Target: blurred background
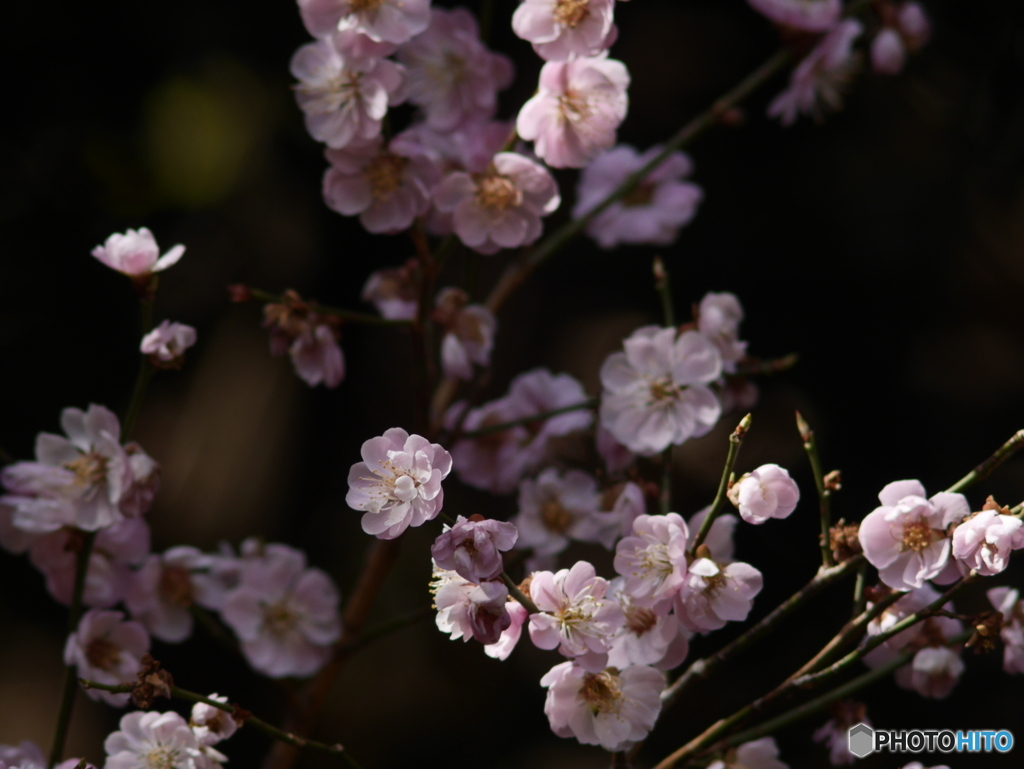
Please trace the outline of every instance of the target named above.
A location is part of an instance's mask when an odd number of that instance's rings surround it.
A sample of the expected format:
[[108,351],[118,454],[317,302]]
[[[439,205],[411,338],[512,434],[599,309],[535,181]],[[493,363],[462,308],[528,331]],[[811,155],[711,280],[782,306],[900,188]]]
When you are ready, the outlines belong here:
[[[135,376],[138,336],[135,298],[126,281],[88,256],[111,232],[148,225],[163,248],[185,243],[184,260],[162,276],[155,315],[197,326],[200,338],[183,370],[156,377],[134,436],[163,466],[163,488],[149,517],[158,551],[182,542],[206,548],[256,535],[300,547],[348,593],[371,543],[344,502],[347,472],[365,439],[412,418],[408,340],[390,329],[345,327],[346,379],[337,390],[307,389],[284,359],[270,357],[257,305],[229,305],[224,285],[243,281],[274,292],[290,287],[330,304],[362,309],[358,294],[369,272],[412,256],[407,236],[374,237],[322,205],[322,150],[306,133],[290,92],[289,57],[308,38],[293,2],[20,3],[0,33],[8,73],[0,145],[0,346],[0,446],[15,458],[30,458],[37,431],[57,431],[60,409],[95,402],[123,411]],[[799,352],[798,367],[765,382],[739,469],[773,461],[793,470],[806,498],[791,519],[738,532],[738,555],[768,575],[754,618],[808,581],[816,566],[814,489],[792,418],[799,407],[815,428],[826,468],[843,470],[834,516],[858,519],[875,507],[879,488],[897,478],[920,478],[930,492],[946,488],[1024,424],[1024,6],[1015,0],[927,1],[934,39],[900,77],[859,77],[842,112],[819,126],[806,119],[786,130],[764,118],[765,104],[786,82],[778,77],[748,103],[743,127],[717,129],[690,149],[706,199],[674,247],[603,250],[580,239],[537,273],[502,310],[489,397],[501,395],[514,374],[539,365],[571,373],[596,395],[598,365],[639,324],[661,321],[649,263],[660,252],[672,274],[678,315],[710,290],[736,292],[748,312],[741,334],[763,358]],[[486,658],[475,644],[452,643],[427,620],[364,649],[343,671],[315,736],[344,743],[367,769],[443,763],[449,767],[605,766],[605,753],[550,734],[538,679],[557,659],[523,644],[506,664]],[[619,138],[643,149],[663,139],[769,55],[778,43],[773,28],[741,0],[639,0],[617,6],[620,37],[612,52],[632,71],[631,108]],[[0,555],[0,743],[50,742],[59,694],[65,616],[25,557]],[[773,637],[664,715],[639,761],[646,766],[791,673],[846,618],[851,584],[844,582]],[[1000,673],[1000,653],[967,659],[968,671],[949,701],[929,701],[886,682],[866,697],[872,722],[883,727],[1009,728],[1024,741],[1023,682]],[[185,644],[154,648],[183,688],[227,694],[272,722],[281,718],[278,689],[199,632]],[[429,544],[436,532],[427,526],[407,533],[399,562],[373,610],[370,625],[428,605]],[[711,502],[735,413],[710,436],[686,444],[676,455],[676,508],[686,516]],[[519,79],[503,96],[501,117],[511,117],[532,92],[541,61],[510,31],[512,0],[494,0],[493,46],[515,58]],[[121,714],[80,697],[68,753],[102,760],[102,742]],[[827,767],[826,752],[809,738],[824,716],[780,733],[781,757],[793,767]],[[448,481],[445,512],[507,517],[516,503],[472,492]],[[976,508],[990,492],[1010,506],[1024,499],[1023,456],[969,493]],[[223,746],[234,768],[258,766],[268,743],[246,729]],[[955,767],[1019,764],[1020,746],[1007,757],[948,757]],[[491,286],[508,257],[481,259],[480,296]],[[732,627],[694,643],[691,660],[735,636]],[[567,555],[591,559],[610,575],[609,555],[582,546]],[[1020,561],[989,584],[1024,584]],[[980,589],[959,603],[967,612],[988,608]],[[337,766],[336,759],[306,753],[302,766]],[[575,173],[558,174],[564,199],[571,200]],[[864,767],[896,766],[898,759],[874,757]],[[446,280],[460,281],[462,260],[456,258]],[[547,224],[564,220],[567,204]]]

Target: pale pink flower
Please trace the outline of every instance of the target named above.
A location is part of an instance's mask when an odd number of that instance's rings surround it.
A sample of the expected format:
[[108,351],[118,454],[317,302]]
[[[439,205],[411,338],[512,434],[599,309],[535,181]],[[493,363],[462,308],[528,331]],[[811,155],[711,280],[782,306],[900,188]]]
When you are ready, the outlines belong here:
[[645,738],[652,729],[661,709],[660,695],[665,685],[664,675],[652,667],[636,665],[619,670],[614,668],[593,672],[573,662],[566,662],[555,666],[541,680],[541,685],[548,688],[544,711],[555,734],[562,737],[575,737],[580,743],[600,745],[610,751],[620,751]]
[[[867,654],[863,660],[869,667],[876,668],[890,661],[900,652],[910,645],[919,645],[931,638],[951,638],[962,630],[962,622],[952,617],[936,616],[914,625],[893,636]],[[940,594],[927,583],[920,588],[910,590],[892,605],[886,608],[881,615],[870,622],[866,629],[868,636],[878,635],[888,631],[900,621],[924,609],[939,599]],[[942,608],[947,611],[953,611],[953,603],[947,603]]]
[[450,635],[451,640],[462,638],[465,642],[473,638],[486,645],[499,643],[503,632],[511,626],[511,617],[507,607],[509,594],[506,586],[501,581],[485,581],[478,584],[468,581],[455,572],[439,568],[435,562],[431,588],[434,598],[434,604],[438,611],[436,622],[438,629]]
[[801,113],[820,120],[826,110],[838,110],[842,105],[842,95],[848,82],[859,66],[860,59],[853,49],[853,43],[863,30],[862,24],[854,19],[846,19],[835,26],[797,66],[791,74],[789,87],[779,94],[769,105],[767,112],[769,117],[778,117],[784,126],[792,125]]
[[629,467],[636,459],[636,455],[616,440],[608,430],[599,425],[596,432],[596,447],[598,452],[604,460],[607,471],[611,474],[619,473]]
[[17,462],[0,470],[0,480],[9,492],[0,501],[14,508],[13,524],[22,530],[33,533],[44,533],[68,526],[94,532],[123,520],[124,515],[118,504],[131,482],[131,472],[127,456],[120,444],[120,427],[117,417],[106,408],[92,403],[86,412],[76,408],[66,408],[61,415],[61,425],[67,437],[46,433],[37,435],[35,450],[37,462]]
[[470,380],[473,375],[473,363],[483,366],[489,365],[497,324],[494,314],[486,306],[468,303],[468,295],[461,289],[449,287],[441,290],[436,299],[433,320],[445,332],[442,340],[441,351],[442,368],[446,377]]
[[870,51],[872,70],[877,74],[897,74],[902,71],[906,58],[906,50],[900,35],[896,29],[887,27],[880,30],[871,43]]
[[[733,539],[735,529],[739,522],[739,517],[728,513],[720,513],[713,522],[702,544],[708,547],[712,559],[719,564],[725,564],[733,561],[735,547]],[[692,516],[688,522],[688,526],[691,538],[687,548],[692,547],[698,532],[711,509],[710,505]]]
[[446,527],[443,533],[437,537],[431,549],[432,558],[440,568],[454,571],[466,580],[477,583],[497,578],[503,570],[502,552],[513,549],[519,535],[514,524],[475,516],[468,520],[460,515],[452,527]]
[[282,303],[270,303],[264,306],[264,326],[270,330],[270,346],[272,355],[288,354],[299,377],[311,387],[322,383],[329,388],[335,387],[343,380],[345,372],[344,359],[339,343],[338,318],[316,312],[293,291],[285,291]]
[[911,663],[897,670],[894,675],[896,681],[901,687],[917,691],[921,696],[936,699],[945,699],[952,692],[965,668],[959,652],[945,646],[930,646],[918,650]]
[[513,248],[534,242],[542,232],[540,219],[556,210],[561,202],[553,176],[543,166],[524,156],[512,152],[497,153],[486,171],[476,174],[457,171],[448,174],[434,190],[434,204],[439,211],[453,214],[452,224],[455,233],[464,244],[483,254],[494,254],[504,248]]
[[724,627],[727,621],[744,621],[753,605],[753,600],[763,586],[762,574],[749,564],[738,562],[722,565],[709,558],[699,558],[691,563],[683,586],[675,597],[675,612],[684,626],[694,632],[706,632]]
[[314,35],[314,37],[331,37],[334,47],[353,68],[362,68],[375,60],[384,59],[397,51],[399,45],[388,42],[375,40],[359,30],[356,22],[351,16],[339,21],[332,33],[328,32],[323,35]]
[[738,339],[740,325],[745,315],[737,296],[727,292],[718,293],[708,292],[702,299],[699,305],[696,320],[698,330],[718,347],[723,363],[723,373],[735,373],[737,366],[737,362],[745,358],[747,343]]
[[[93,609],[84,613],[76,630],[68,637],[64,652],[65,664],[77,667],[77,676],[105,684],[118,685],[135,683],[136,675],[142,666],[142,657],[150,650],[150,637],[142,625],[133,621],[126,621],[122,612]],[[116,694],[97,689],[89,689],[85,692],[92,699],[105,702],[116,707],[122,707],[128,703],[130,694]]]
[[323,194],[327,207],[346,216],[359,215],[362,226],[371,233],[393,234],[408,228],[417,217],[425,213],[430,205],[431,191],[440,178],[437,167],[425,156],[408,151],[397,136],[386,148],[380,138],[366,143],[354,144],[342,149],[329,149],[324,153],[331,165],[323,177]]
[[427,124],[441,130],[453,130],[467,119],[492,116],[497,109],[497,92],[511,85],[514,75],[512,61],[505,56],[490,52],[480,40],[477,22],[467,8],[449,10],[434,8],[431,13],[430,25],[424,32],[402,46],[398,53],[398,59],[406,67],[409,83],[409,100],[424,110]]
[[687,558],[686,553],[689,535],[686,523],[678,514],[670,513],[666,515],[641,515],[633,521],[633,536],[626,537],[617,544],[614,565],[615,571],[625,577],[625,591],[635,605],[649,608],[665,605],[672,600],[683,586],[687,571]]
[[130,442],[124,445],[131,479],[130,483],[122,495],[119,506],[122,513],[129,518],[138,518],[149,510],[160,487],[160,465],[135,442]]
[[520,639],[522,627],[530,616],[528,610],[516,601],[510,599],[505,606],[510,618],[510,624],[502,632],[497,642],[485,645],[484,651],[488,656],[504,661],[511,653]]
[[291,74],[300,81],[295,87],[297,103],[304,113],[306,126],[311,136],[333,148],[343,148],[352,143],[374,139],[381,133],[382,121],[389,106],[395,106],[405,100],[404,73],[401,67],[388,59],[348,60],[336,49],[330,37],[299,47],[291,61]]
[[568,63],[548,62],[541,70],[538,92],[520,110],[517,120],[517,131],[524,140],[533,141],[536,154],[550,166],[557,168],[585,166],[602,151],[610,148],[615,144],[617,128],[625,118],[628,107],[627,91],[630,79],[625,65],[620,61],[603,58],[583,58]]
[[1001,572],[1008,566],[1011,550],[1024,548],[1024,533],[1022,521],[1015,516],[1002,514],[990,509],[973,514],[958,525],[954,531],[952,541],[952,555],[963,574],[973,570],[984,576],[991,576]]
[[883,7],[883,16],[887,25],[873,38],[870,49],[873,72],[880,74],[896,74],[902,71],[908,51],[915,52],[927,43],[931,33],[930,23],[924,10],[920,4],[915,2],[904,2],[895,8]]
[[[128,519],[100,531],[95,539],[86,575],[83,602],[87,606],[104,608],[112,606],[122,600],[132,576],[129,566],[136,566],[144,561],[150,550],[150,534],[148,525],[142,519]],[[82,533],[65,528],[37,538],[31,545],[30,560],[45,575],[47,589],[58,602],[67,605],[71,604],[77,569],[77,554],[82,544]]]
[[361,296],[363,301],[373,304],[384,318],[394,320],[412,320],[416,317],[418,305],[418,283],[417,266],[413,259],[406,264],[395,268],[382,269],[371,273],[363,288]]
[[179,261],[185,250],[183,245],[176,245],[161,256],[154,237],[147,228],[143,227],[136,231],[130,229],[124,234],[115,233],[109,236],[104,245],[95,247],[91,255],[110,268],[134,278],[143,278],[172,266]]
[[697,331],[687,331],[677,337],[677,329],[648,326],[639,329],[624,341],[624,352],[612,353],[603,363],[600,374],[604,389],[600,411],[602,425],[622,444],[639,454],[650,455],[710,431],[720,416],[720,404],[708,385],[719,377],[722,367],[721,357],[716,347]]
[[727,753],[724,759],[717,760],[708,765],[707,769],[789,769],[788,765],[778,760],[779,751],[774,738],[770,737],[765,737],[754,741],[743,744]]
[[625,589],[626,579],[621,576],[611,581],[609,590],[611,595],[623,611],[625,621],[614,638],[608,657],[608,665],[621,669],[630,665],[652,665],[662,670],[672,669],[682,662],[688,652],[688,634],[675,616],[669,613],[659,613],[649,606],[637,604]]
[[15,526],[13,520],[16,510],[13,506],[0,502],[0,547],[12,554],[18,555],[27,551],[36,539],[37,535],[25,531]]
[[364,441],[361,450],[363,461],[353,465],[348,476],[349,490],[345,502],[354,509],[366,511],[362,519],[363,530],[382,539],[395,539],[410,526],[416,527],[436,517],[443,504],[442,480],[448,476],[452,466],[451,455],[440,445],[431,443],[421,436],[409,434],[401,428],[390,428],[382,436]]
[[547,468],[535,479],[525,479],[519,484],[518,513],[512,520],[519,533],[518,545],[522,548],[531,548],[535,556],[554,555],[565,549],[571,540],[602,544],[611,549],[622,525],[617,514],[600,512],[601,495],[594,477],[580,470],[570,469],[563,474],[554,468]]
[[[199,743],[205,746],[211,746],[231,737],[237,731],[238,725],[231,713],[199,701],[193,705],[189,723]],[[229,698],[212,693],[208,698],[221,703],[227,704]]]
[[430,0],[297,0],[304,24],[312,36],[319,37],[331,34],[338,28],[347,27],[362,33],[374,40],[400,44],[423,32],[428,26],[431,13]]
[[815,731],[812,738],[816,742],[823,743],[829,753],[830,762],[833,766],[850,765],[856,763],[857,758],[849,749],[849,728],[862,723],[870,726],[871,722],[866,715],[866,709],[862,702],[843,701],[832,706],[833,718],[824,724]]
[[748,0],[750,5],[769,19],[783,26],[810,32],[823,32],[833,27],[842,12],[842,0]]
[[208,769],[200,745],[185,719],[175,712],[160,713],[136,711],[127,714],[121,718],[119,730],[112,733],[105,739],[104,746],[107,756],[104,769],[201,769]]
[[1024,674],[1024,604],[1019,599],[1019,590],[1007,587],[997,587],[987,591],[987,596],[994,608],[1002,614],[1003,623],[1000,633],[1004,645],[1003,668],[1007,674]]
[[170,643],[182,642],[192,634],[193,618],[190,610],[193,604],[218,611],[224,604],[224,587],[211,572],[217,556],[209,556],[190,546],[180,546],[169,549],[161,555],[151,554],[140,569],[133,574],[125,594],[125,604],[134,619],[142,623],[155,638]]
[[[691,221],[704,194],[698,185],[681,180],[692,173],[692,162],[683,152],[673,152],[630,193],[597,215],[586,227],[586,231],[602,248],[610,249],[622,244],[670,245],[676,240],[680,228]],[[581,171],[577,187],[577,199],[573,211],[573,218],[581,218],[598,205],[631,174],[638,171],[662,151],[662,146],[655,146],[641,154],[630,145],[619,145],[597,157]]]
[[530,596],[542,613],[531,615],[529,629],[532,642],[541,649],[558,649],[565,657],[581,657],[580,663],[590,668],[603,669],[616,632],[624,622],[623,611],[613,599],[605,597],[610,583],[596,575],[594,567],[585,561],[579,561],[570,569],[563,569],[557,572],[541,571],[533,573],[530,588]]
[[516,35],[532,43],[537,54],[545,60],[563,62],[582,57],[592,57],[600,54],[611,46],[618,34],[613,22],[615,0],[523,0],[513,15],[512,27]]
[[[508,493],[515,489],[523,476],[539,467],[545,460],[549,439],[589,427],[594,418],[590,409],[580,409],[475,438],[457,440],[452,449],[452,456],[461,480],[469,485],[499,494]],[[568,374],[555,375],[542,367],[521,374],[514,379],[506,396],[469,411],[462,423],[463,431],[467,432],[531,417],[586,401],[587,396],[579,382]],[[461,402],[453,405],[446,414],[445,423],[451,429],[467,405]]]
[[747,522],[753,524],[761,524],[772,518],[783,519],[787,517],[795,510],[800,496],[798,486],[785,469],[773,464],[766,464],[749,473],[743,475],[729,490],[728,497],[738,509],[741,517]]
[[878,569],[880,580],[893,589],[904,590],[922,587],[925,581],[939,575],[947,565],[950,551],[950,541],[944,532],[951,523],[958,522],[970,514],[970,507],[962,494],[939,493],[926,500],[924,487],[917,481],[899,481],[888,484],[878,495],[882,505],[866,516],[859,528],[859,540],[867,560]]
[[195,344],[197,336],[196,331],[193,327],[168,320],[164,320],[161,324],[143,337],[139,348],[143,354],[151,356],[156,364],[171,364],[178,367],[183,360],[184,352]]
[[338,610],[339,594],[331,579],[319,569],[307,567],[303,552],[281,545],[272,548],[268,546],[262,556],[247,559],[242,569],[238,586],[227,594],[220,615],[239,638],[244,655],[254,669],[273,678],[311,676],[330,659],[333,645],[342,634]]
[[614,514],[612,517],[619,521],[619,536],[629,536],[633,531],[633,524],[637,517],[646,513],[646,501],[643,490],[636,483],[630,482],[623,482],[606,489],[602,496],[601,510]]
[[[0,745],[0,766],[5,766],[9,769],[47,769],[49,764],[41,749],[33,742],[25,740],[17,746]],[[63,762],[58,768],[63,768],[67,762]]]

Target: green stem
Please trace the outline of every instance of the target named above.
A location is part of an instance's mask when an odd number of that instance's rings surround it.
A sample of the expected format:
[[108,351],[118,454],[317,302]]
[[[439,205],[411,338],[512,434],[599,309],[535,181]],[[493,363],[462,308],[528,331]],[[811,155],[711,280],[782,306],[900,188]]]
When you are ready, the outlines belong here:
[[527,426],[537,422],[543,421],[562,414],[580,410],[596,408],[599,404],[599,399],[593,398],[585,401],[503,423],[489,426],[461,433],[460,438],[476,438],[504,431],[519,426]]
[[661,302],[663,311],[664,323],[665,327],[672,327],[676,325],[673,301],[672,297],[670,277],[660,256],[656,256],[653,261],[652,268],[655,280],[655,288],[659,295]]
[[819,499],[820,523],[821,528],[820,543],[823,566],[828,567],[834,565],[834,560],[830,545],[831,515],[830,508],[831,490],[825,486],[824,475],[818,452],[814,433],[798,410],[796,416],[797,426],[803,441],[803,445],[809,459]]
[[533,601],[523,593],[507,573],[503,571],[500,576],[502,580],[508,588],[510,595],[524,607],[531,614],[541,613],[539,609]]
[[705,518],[694,540],[689,552],[691,559],[695,554],[697,549],[703,542],[724,505],[740,447],[751,425],[752,415],[747,414],[729,437],[729,448],[719,487],[708,514]]
[[[59,708],[56,728],[50,751],[49,766],[54,766],[62,759],[72,715],[77,688],[77,676],[75,667],[70,665],[65,668],[65,677],[61,702]],[[68,619],[68,635],[76,631],[83,609],[83,598],[88,568],[97,532],[87,532],[82,539],[82,543],[77,555],[75,579]]]
[[959,493],[987,477],[1007,459],[1024,446],[1024,429],[1017,432],[986,460],[980,464],[965,476],[946,490],[951,493]]
[[[249,715],[244,718],[244,723],[250,724],[274,738],[297,747],[310,748],[336,755],[341,755],[355,769],[361,769],[360,765],[347,752],[341,744],[331,745],[302,737],[280,729],[253,715]],[[224,703],[185,689],[172,685],[169,692],[172,697],[196,703],[204,703],[233,715],[244,709],[234,703]],[[77,681],[84,689],[96,689],[114,693],[132,693],[134,685],[108,685],[82,678]]]
[[[402,327],[409,327],[413,322],[409,320],[398,320],[388,319],[369,314],[321,304],[316,302],[309,302],[310,310],[323,314],[335,316],[348,321],[368,325]],[[249,290],[252,297],[263,302],[278,304],[285,303],[284,297],[259,289],[251,288]]]
[[866,585],[867,563],[863,563],[858,571],[854,587],[852,616],[856,617],[862,613],[866,607],[867,599],[865,591]]
[[770,375],[780,373],[793,368],[799,360],[798,354],[791,353],[780,358],[764,360],[754,359],[738,362],[735,373],[728,376]]

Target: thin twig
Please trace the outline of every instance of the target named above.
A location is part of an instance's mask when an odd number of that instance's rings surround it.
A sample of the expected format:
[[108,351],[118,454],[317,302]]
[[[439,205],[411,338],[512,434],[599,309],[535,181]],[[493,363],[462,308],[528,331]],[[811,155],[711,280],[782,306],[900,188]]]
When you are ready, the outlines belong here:
[[747,414],[740,422],[729,438],[729,448],[719,487],[710,509],[694,539],[689,552],[691,557],[695,555],[697,549],[703,542],[724,505],[740,447],[750,427],[752,420],[752,414]]
[[[369,325],[401,327],[408,327],[412,325],[412,321],[402,319],[398,320],[384,318],[369,314],[326,305],[311,301],[307,303],[312,311],[341,318],[347,321]],[[249,293],[255,299],[264,302],[279,304],[287,301],[284,297],[260,289],[250,288]]]
[[831,519],[830,504],[831,491],[826,485],[814,433],[798,410],[796,416],[797,426],[803,441],[803,445],[809,459],[819,499],[820,523],[821,528],[820,543],[823,564],[826,568],[835,564],[830,544]]
[[1024,429],[1017,432],[986,460],[980,464],[965,476],[946,490],[951,493],[959,493],[987,477],[1007,459],[1024,446]]
[[780,358],[762,360],[758,359],[753,359],[737,362],[735,373],[727,375],[727,378],[733,376],[766,375],[772,375],[786,371],[794,367],[799,360],[799,355],[794,352]]
[[669,275],[660,256],[655,256],[653,262],[652,267],[655,283],[655,289],[659,295],[662,304],[664,323],[665,327],[672,327],[676,324],[675,319],[674,306],[671,289],[671,283]]
[[528,426],[534,423],[544,421],[553,417],[580,410],[597,408],[599,401],[596,397],[587,400],[548,411],[498,424],[490,425],[474,430],[462,432],[459,438],[477,438],[497,433],[520,426]]

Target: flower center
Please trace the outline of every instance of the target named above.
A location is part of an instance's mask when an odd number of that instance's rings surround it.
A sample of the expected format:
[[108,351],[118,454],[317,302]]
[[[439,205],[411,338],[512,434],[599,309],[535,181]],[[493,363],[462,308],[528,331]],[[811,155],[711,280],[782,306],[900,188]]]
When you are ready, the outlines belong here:
[[662,543],[658,543],[650,546],[644,550],[639,564],[648,572],[648,576],[656,577],[660,584],[663,580],[672,574],[673,566],[668,555],[668,546]]
[[104,480],[107,472],[107,458],[95,452],[90,452],[62,465],[67,469],[73,472],[75,476],[75,484],[83,486],[92,486]]
[[901,551],[911,550],[915,552],[920,552],[927,548],[936,541],[935,534],[927,520],[922,518],[904,525],[904,533],[901,545]]
[[589,15],[589,11],[588,6],[589,0],[558,0],[554,9],[554,18],[558,23],[571,28],[575,28],[579,24]]
[[508,177],[494,174],[480,179],[476,193],[477,205],[495,212],[501,212],[511,207],[522,205],[522,193]]
[[641,636],[653,628],[657,622],[657,616],[652,610],[639,607],[630,606],[625,610],[626,624],[627,627],[634,635]]
[[616,712],[623,697],[620,686],[619,678],[615,669],[611,668],[596,674],[588,674],[585,678],[580,694],[584,700],[595,713],[611,713]]
[[573,522],[573,517],[571,513],[556,500],[550,500],[543,504],[541,510],[541,519],[546,528],[553,533],[562,534],[566,532]]
[[145,769],[175,769],[175,765],[178,754],[178,751],[162,746],[157,746],[144,755],[144,762]]
[[572,90],[567,90],[564,94],[558,97],[560,108],[560,113],[563,119],[574,123],[584,121],[591,115],[592,111],[586,99]]
[[90,665],[95,668],[107,671],[111,670],[120,660],[120,648],[105,637],[101,637],[93,640],[88,644],[85,650],[85,655]]
[[640,207],[649,206],[652,201],[655,189],[655,185],[648,183],[642,183],[621,198],[621,202],[624,207]]
[[180,566],[165,566],[160,577],[159,592],[162,598],[172,605],[184,608],[191,606],[193,602],[193,588],[190,571]]
[[298,623],[298,616],[283,602],[268,605],[263,607],[264,615],[264,627],[272,634],[280,636],[284,635],[293,629]]
[[652,404],[661,404],[666,401],[673,400],[680,394],[680,388],[674,383],[666,378],[655,380],[650,383],[650,396]]
[[365,11],[371,11],[377,9],[383,2],[383,0],[349,0],[350,13],[357,13]]
[[362,173],[371,186],[371,194],[377,200],[387,200],[400,186],[408,159],[386,152],[382,152],[369,163],[364,169]]

